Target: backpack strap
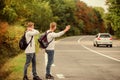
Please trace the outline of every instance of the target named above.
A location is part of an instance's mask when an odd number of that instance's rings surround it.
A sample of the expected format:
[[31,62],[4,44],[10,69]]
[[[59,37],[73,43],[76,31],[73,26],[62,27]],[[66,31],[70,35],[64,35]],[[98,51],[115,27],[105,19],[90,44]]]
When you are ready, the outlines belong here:
[[[31,47],[33,45],[31,44],[30,44],[33,38],[33,36],[32,36],[30,41],[28,43],[29,46],[29,43]],[[26,32],[25,30],[24,35],[25,37]]]
[[46,30],[46,34],[48,35],[48,34],[53,32],[51,31],[47,32]]
[[33,36],[32,36],[30,41],[29,41],[28,45],[31,44],[29,45],[32,46],[32,44],[29,43],[32,43],[31,42],[33,38]]
[[[46,32],[47,36],[49,33],[52,33],[52,31],[49,31],[47,34],[47,30]],[[53,40],[53,39],[49,42],[47,43],[50,44]]]
[[49,42],[48,41],[49,45],[53,40],[53,39]]

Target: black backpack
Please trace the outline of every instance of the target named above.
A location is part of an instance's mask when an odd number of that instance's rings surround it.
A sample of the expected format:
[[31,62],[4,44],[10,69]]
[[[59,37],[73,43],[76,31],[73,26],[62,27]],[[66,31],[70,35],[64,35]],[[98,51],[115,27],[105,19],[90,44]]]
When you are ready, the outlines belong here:
[[19,46],[21,50],[25,50],[27,47],[31,42],[33,38],[33,36],[32,36],[30,41],[28,42],[30,43],[27,43],[25,35],[27,33],[25,32],[23,36],[21,38],[19,42]]
[[44,48],[43,49],[47,48],[49,44],[53,41],[53,39],[49,42],[48,43],[47,36],[50,32],[51,34],[51,31],[47,33],[46,31],[41,37],[40,35],[40,38],[38,39],[39,45],[40,43],[40,48]]

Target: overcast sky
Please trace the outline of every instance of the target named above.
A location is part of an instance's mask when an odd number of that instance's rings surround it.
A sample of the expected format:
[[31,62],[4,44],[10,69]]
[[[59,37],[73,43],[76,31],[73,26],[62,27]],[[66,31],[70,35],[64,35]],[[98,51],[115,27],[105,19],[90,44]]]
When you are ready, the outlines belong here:
[[107,0],[79,0],[85,2],[88,6],[92,6],[103,7],[106,13],[107,11],[107,6],[105,5],[105,1]]

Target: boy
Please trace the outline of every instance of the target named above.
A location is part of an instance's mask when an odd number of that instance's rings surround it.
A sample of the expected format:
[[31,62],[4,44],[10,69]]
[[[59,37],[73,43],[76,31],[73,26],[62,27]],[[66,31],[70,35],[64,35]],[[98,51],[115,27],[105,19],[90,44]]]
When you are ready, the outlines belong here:
[[66,28],[62,31],[58,33],[53,32],[56,30],[57,24],[55,22],[51,22],[53,23],[50,23],[50,29],[46,32],[52,32],[47,35],[47,38],[49,43],[52,39],[52,41],[48,46],[46,49],[46,52],[48,56],[48,60],[46,68],[46,79],[54,79],[54,77],[50,74],[51,66],[53,62],[54,58],[54,52],[55,42],[55,38],[58,37],[62,36],[62,35],[70,29],[70,25],[66,26]]
[[[39,31],[36,30],[34,29],[34,23],[33,22],[29,22],[27,23],[27,29],[25,33],[25,36],[27,41],[27,44],[31,39],[32,38],[32,40],[31,43],[28,45],[28,47],[25,49],[25,53],[26,53],[26,62],[24,66],[24,77],[23,77],[23,80],[29,80],[27,76],[27,70],[29,66],[31,61],[32,62],[32,73],[33,73],[33,80],[43,80],[39,78],[39,76],[38,77],[36,72],[36,55],[35,55],[35,40],[34,40],[34,37],[35,35],[39,34]],[[33,38],[32,37],[33,37]]]

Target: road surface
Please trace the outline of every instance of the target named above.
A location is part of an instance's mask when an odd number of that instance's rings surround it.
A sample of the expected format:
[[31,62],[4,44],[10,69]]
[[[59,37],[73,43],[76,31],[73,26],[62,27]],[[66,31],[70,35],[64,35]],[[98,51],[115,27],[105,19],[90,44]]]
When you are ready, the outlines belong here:
[[[56,42],[55,56],[54,63],[52,67],[52,73],[55,77],[55,80],[120,80],[120,42],[116,40],[113,40],[113,46],[112,48],[104,47],[105,46],[99,47],[93,47],[93,42],[94,36],[73,36],[75,37],[70,37],[62,39]],[[44,80],[45,74],[46,55],[42,52],[39,53],[37,57],[37,70],[39,74]]]

